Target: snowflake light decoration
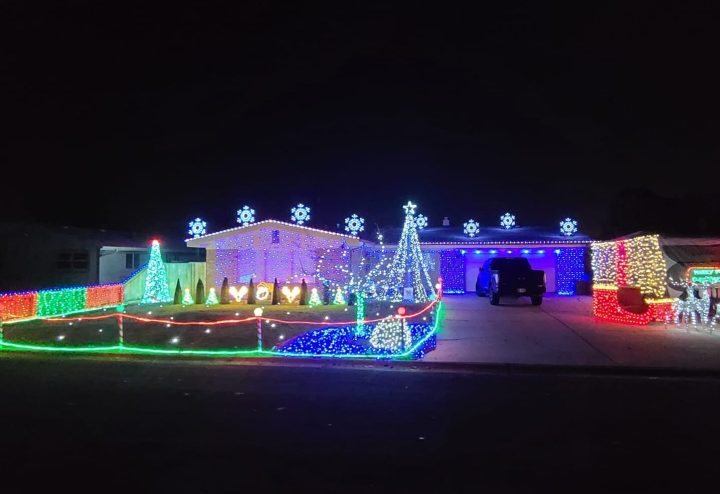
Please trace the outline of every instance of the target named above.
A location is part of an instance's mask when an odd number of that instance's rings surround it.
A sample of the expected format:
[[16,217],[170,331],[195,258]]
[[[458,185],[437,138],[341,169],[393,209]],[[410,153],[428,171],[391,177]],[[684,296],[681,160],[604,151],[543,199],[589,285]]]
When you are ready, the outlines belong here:
[[577,221],[571,219],[568,217],[560,222],[560,233],[566,236],[571,236],[578,231],[577,225]]
[[470,237],[475,237],[479,232],[480,226],[475,220],[471,219],[463,224],[463,233]]
[[345,219],[345,231],[349,232],[351,235],[356,236],[361,232],[364,231],[364,225],[365,221],[364,218],[360,217],[356,214],[352,214],[351,216]]
[[245,226],[255,222],[255,210],[246,205],[237,211],[237,222]]
[[515,220],[515,216],[508,212],[507,212],[500,217],[500,226],[506,229],[510,229],[514,227],[516,224]]
[[207,223],[200,218],[197,218],[189,222],[189,228],[188,233],[194,237],[192,238],[197,238],[205,234]]
[[428,226],[428,218],[422,214],[418,214],[415,220],[417,228],[421,230]]
[[302,225],[306,222],[310,220],[310,208],[301,203],[291,209],[291,220],[299,225]]

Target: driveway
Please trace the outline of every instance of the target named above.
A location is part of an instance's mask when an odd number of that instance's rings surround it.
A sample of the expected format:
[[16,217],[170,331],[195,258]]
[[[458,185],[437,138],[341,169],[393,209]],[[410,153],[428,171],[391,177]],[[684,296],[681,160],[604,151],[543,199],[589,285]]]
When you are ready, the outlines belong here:
[[426,361],[449,362],[609,366],[613,365],[720,369],[720,328],[714,333],[704,329],[688,328],[657,324],[646,326],[634,326],[606,323],[595,320],[591,315],[591,297],[546,297],[542,306],[535,307],[523,299],[517,301],[503,300],[501,306],[491,306],[486,298],[479,298],[473,294],[444,296],[445,316],[439,336],[437,349],[425,357]]

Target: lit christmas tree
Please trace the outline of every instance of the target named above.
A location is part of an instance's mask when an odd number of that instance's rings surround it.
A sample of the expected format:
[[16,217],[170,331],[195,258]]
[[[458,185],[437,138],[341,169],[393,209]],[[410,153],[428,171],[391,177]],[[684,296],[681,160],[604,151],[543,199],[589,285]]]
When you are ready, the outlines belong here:
[[342,289],[339,287],[337,287],[333,301],[333,304],[338,305],[345,305],[346,303],[343,293]]
[[315,306],[320,305],[322,304],[322,300],[320,298],[319,293],[317,288],[312,288],[309,301],[308,304],[311,306]]
[[195,303],[194,299],[193,299],[189,288],[186,288],[184,291],[183,297],[181,301],[182,306],[183,305],[192,305]]
[[370,342],[373,347],[395,353],[409,348],[412,342],[411,334],[408,326],[402,318],[392,315],[385,318],[377,324],[373,330],[370,338]]
[[141,304],[160,303],[166,303],[170,302],[174,299],[170,294],[168,285],[166,269],[163,263],[158,240],[153,240],[150,255],[150,259],[147,266],[145,285]]
[[209,290],[208,295],[206,301],[205,300],[206,305],[217,305],[220,303],[215,290],[212,286]]
[[[405,221],[396,251],[388,268],[384,283],[387,287],[386,295],[393,301],[400,301],[404,299],[418,303],[424,303],[434,294],[433,285],[428,272],[426,263],[420,248],[415,217],[415,205],[410,202],[403,207],[405,211]],[[406,293],[406,289],[412,289],[412,294]]]

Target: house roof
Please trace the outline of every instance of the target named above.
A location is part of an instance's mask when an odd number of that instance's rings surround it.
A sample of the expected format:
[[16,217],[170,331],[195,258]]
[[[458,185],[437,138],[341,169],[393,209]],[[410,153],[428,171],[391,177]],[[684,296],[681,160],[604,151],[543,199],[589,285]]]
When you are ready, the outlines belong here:
[[[559,231],[546,229],[539,227],[516,227],[509,229],[498,227],[481,227],[479,233],[471,238],[464,234],[462,227],[429,227],[418,232],[420,244],[447,244],[470,245],[536,244],[584,244],[592,241],[589,237],[580,233],[569,236],[562,235]],[[382,231],[384,243],[391,245],[397,244],[402,231],[402,228],[389,228]]]
[[185,240],[187,247],[195,247],[206,248],[215,246],[218,241],[236,236],[251,233],[263,229],[274,229],[314,236],[332,240],[343,241],[353,247],[358,246],[365,242],[357,237],[340,233],[328,231],[270,219],[256,222],[245,226],[240,226],[212,233],[195,238],[190,238]]

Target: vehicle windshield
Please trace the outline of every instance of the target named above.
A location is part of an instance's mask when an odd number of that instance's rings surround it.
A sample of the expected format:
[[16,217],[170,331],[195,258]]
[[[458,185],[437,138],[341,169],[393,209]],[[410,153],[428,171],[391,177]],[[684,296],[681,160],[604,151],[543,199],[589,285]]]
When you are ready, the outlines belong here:
[[492,270],[507,270],[523,271],[530,270],[531,267],[527,259],[523,258],[497,258],[492,261]]

